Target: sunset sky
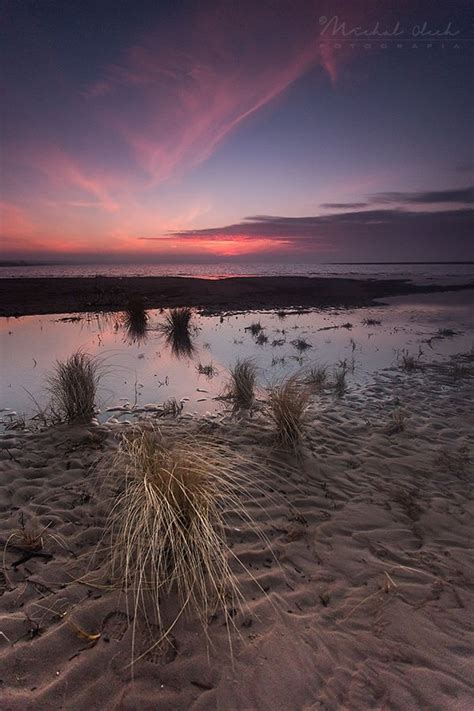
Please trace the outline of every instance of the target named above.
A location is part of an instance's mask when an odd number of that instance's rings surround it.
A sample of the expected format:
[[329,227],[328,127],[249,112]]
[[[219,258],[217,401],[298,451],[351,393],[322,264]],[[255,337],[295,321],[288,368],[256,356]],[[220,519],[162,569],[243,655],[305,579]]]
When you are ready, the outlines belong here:
[[[278,261],[473,260],[473,164],[472,5],[468,2],[450,2],[435,11],[423,2],[327,2],[268,0],[206,2],[89,0],[18,0],[3,3],[1,12],[2,44],[2,259],[77,261],[214,261],[220,259]],[[366,38],[377,23],[385,38]],[[332,19],[351,33],[345,38]]]

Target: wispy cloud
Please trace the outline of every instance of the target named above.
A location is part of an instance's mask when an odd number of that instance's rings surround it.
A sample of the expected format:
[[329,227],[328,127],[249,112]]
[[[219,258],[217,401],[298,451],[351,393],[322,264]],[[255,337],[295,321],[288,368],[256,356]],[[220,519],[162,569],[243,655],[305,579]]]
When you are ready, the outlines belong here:
[[56,146],[48,146],[29,156],[30,163],[41,173],[48,178],[49,182],[58,189],[58,194],[62,194],[64,190],[75,189],[79,196],[88,196],[94,198],[94,201],[74,200],[76,206],[99,207],[108,212],[115,212],[120,208],[119,204],[112,194],[113,186],[117,187],[117,175],[108,176],[91,166],[86,167],[82,165],[80,160]]
[[[222,14],[209,7],[188,18],[188,23],[177,30],[151,32],[126,51],[123,57],[104,69],[103,74],[83,92],[86,99],[94,102],[104,121],[126,141],[141,168],[145,170],[154,183],[159,183],[175,175],[192,169],[210,157],[219,145],[243,122],[280,96],[309,69],[319,64],[336,80],[336,61],[319,42],[318,18],[311,3],[303,2],[280,3],[276,13],[274,3],[262,1],[258,3],[231,3]],[[115,110],[117,100],[122,107],[119,115]]]
[[474,203],[474,187],[471,186],[463,188],[446,190],[439,190],[419,192],[396,192],[376,193],[369,198],[374,203],[382,203],[391,204],[395,203],[412,204],[425,204],[430,205],[452,203],[469,205]]
[[350,210],[364,208],[379,204],[402,205],[437,205],[452,204],[468,206],[474,203],[474,187],[468,185],[467,187],[451,189],[409,192],[380,192],[372,194],[368,197],[366,202],[346,202],[322,203],[321,207],[325,209]]
[[369,206],[369,203],[365,202],[349,202],[345,203],[321,203],[321,207],[325,209],[343,209],[347,210],[364,208]]

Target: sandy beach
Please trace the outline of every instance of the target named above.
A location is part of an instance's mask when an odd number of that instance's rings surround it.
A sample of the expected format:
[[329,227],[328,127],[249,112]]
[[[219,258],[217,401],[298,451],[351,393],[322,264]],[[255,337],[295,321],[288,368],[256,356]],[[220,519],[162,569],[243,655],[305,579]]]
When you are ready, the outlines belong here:
[[198,308],[202,313],[217,314],[227,311],[297,307],[353,307],[374,305],[374,300],[393,296],[451,291],[474,288],[474,283],[444,285],[440,284],[418,284],[402,279],[353,279],[281,276],[255,277],[236,277],[221,279],[213,279],[178,277],[107,277],[100,276],[87,278],[16,278],[0,279],[0,316],[13,316],[64,313],[116,311],[122,310],[131,296],[143,298],[147,309],[186,306]]
[[[225,531],[232,551],[246,567],[234,566],[246,603],[235,613],[231,655],[227,630],[220,615],[210,621],[207,640],[195,619],[181,617],[164,643],[152,649],[155,631],[136,619],[136,649],[146,654],[130,668],[132,627],[123,593],[112,586],[103,557],[93,555],[103,535],[108,500],[120,483],[121,471],[113,472],[112,485],[108,468],[121,436],[131,426],[121,423],[53,427],[39,432],[15,431],[0,435],[1,538],[5,565],[1,578],[0,619],[1,696],[3,709],[201,709],[269,710],[312,709],[363,711],[367,709],[461,711],[471,710],[474,691],[472,668],[472,606],[474,602],[472,544],[474,528],[472,491],[473,395],[472,356],[405,372],[398,368],[382,371],[367,388],[350,390],[340,399],[328,390],[314,395],[307,413],[303,442],[298,455],[280,454],[264,411],[236,421],[229,413],[205,418],[182,417],[160,420],[162,430],[184,436],[198,430],[228,442],[237,453],[267,467],[267,475],[248,510],[266,536],[265,542],[229,516]],[[41,550],[31,555],[21,547],[21,528],[33,525],[43,531]]]

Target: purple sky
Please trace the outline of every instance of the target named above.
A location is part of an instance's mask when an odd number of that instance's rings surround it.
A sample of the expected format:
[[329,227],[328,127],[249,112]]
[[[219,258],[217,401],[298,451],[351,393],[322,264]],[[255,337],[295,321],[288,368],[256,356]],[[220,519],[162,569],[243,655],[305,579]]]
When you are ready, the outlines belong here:
[[23,0],[4,3],[1,18],[3,38],[2,181],[2,259],[22,259],[146,261],[267,260],[278,261],[473,260],[473,151],[472,20],[467,2],[454,2],[435,10],[427,3],[271,1],[188,2],[88,1],[76,2]]

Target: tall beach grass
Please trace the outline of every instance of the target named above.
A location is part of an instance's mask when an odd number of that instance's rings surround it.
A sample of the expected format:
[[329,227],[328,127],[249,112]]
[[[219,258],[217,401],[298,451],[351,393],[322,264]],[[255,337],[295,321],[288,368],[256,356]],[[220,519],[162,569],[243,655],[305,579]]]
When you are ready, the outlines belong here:
[[256,367],[254,362],[250,359],[239,359],[230,369],[229,373],[230,375],[226,388],[226,397],[232,401],[235,409],[250,409],[254,403],[256,380]]
[[273,425],[278,443],[285,448],[296,449],[301,441],[303,433],[305,414],[311,399],[311,390],[309,385],[303,382],[298,373],[285,378],[283,381],[269,389],[267,405],[268,413]]
[[86,353],[79,350],[73,354],[65,361],[58,361],[52,376],[49,380],[49,390],[51,397],[51,409],[57,419],[73,424],[78,423],[88,423],[93,419],[95,412],[95,403],[100,374],[98,360]]

